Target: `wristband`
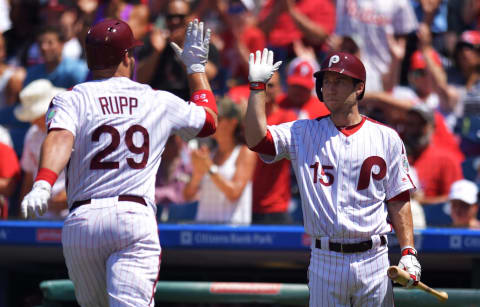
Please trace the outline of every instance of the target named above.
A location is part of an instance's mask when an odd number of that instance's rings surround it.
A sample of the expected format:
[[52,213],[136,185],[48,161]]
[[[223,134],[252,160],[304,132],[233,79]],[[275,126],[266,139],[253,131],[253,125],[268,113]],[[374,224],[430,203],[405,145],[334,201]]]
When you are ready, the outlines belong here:
[[417,252],[415,248],[411,246],[406,246],[402,248],[401,253],[402,256],[411,255],[417,257]]
[[43,180],[47,182],[52,186],[53,186],[58,176],[55,172],[47,168],[40,168],[36,177],[35,182],[41,180]]
[[219,114],[218,113],[215,97],[213,93],[211,91],[207,90],[196,90],[192,95],[190,100],[199,106],[206,107],[210,108],[215,114]]
[[266,88],[266,84],[262,82],[251,82],[249,83],[250,89],[251,90],[265,90]]
[[200,73],[205,73],[205,65],[201,64],[193,64],[187,67],[187,74]]

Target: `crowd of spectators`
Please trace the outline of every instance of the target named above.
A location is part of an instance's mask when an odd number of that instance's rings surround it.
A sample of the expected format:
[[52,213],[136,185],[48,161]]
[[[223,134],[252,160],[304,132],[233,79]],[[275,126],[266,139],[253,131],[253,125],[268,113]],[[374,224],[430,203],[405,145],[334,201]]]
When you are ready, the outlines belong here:
[[[44,119],[49,97],[90,79],[82,46],[89,27],[103,18],[117,18],[128,22],[137,38],[145,44],[136,51],[137,64],[135,79],[156,89],[169,91],[186,100],[191,96],[185,70],[168,42],[173,42],[182,47],[187,22],[197,17],[213,30],[206,72],[217,98],[220,113],[218,131],[212,138],[194,140],[187,144],[179,136],[169,138],[157,175],[155,199],[157,203],[159,222],[169,222],[177,208],[189,208],[185,218],[189,222],[248,224],[252,223],[277,224],[302,223],[297,185],[288,162],[282,161],[268,166],[244,145],[242,124],[248,95],[248,53],[267,47],[274,51],[276,59],[284,63],[267,86],[267,119],[269,124],[329,115],[325,105],[317,98],[313,74],[327,53],[333,51],[347,51],[361,58],[367,70],[366,93],[360,105],[364,114],[395,129],[404,141],[417,190],[412,195],[414,222],[416,228],[449,224],[460,227],[478,228],[478,186],[480,182],[480,3],[473,0],[112,0],[0,0],[0,218],[17,219],[19,203],[35,177],[40,145],[46,134]],[[61,179],[55,196],[51,201],[48,218],[62,218],[66,211],[66,197]]]

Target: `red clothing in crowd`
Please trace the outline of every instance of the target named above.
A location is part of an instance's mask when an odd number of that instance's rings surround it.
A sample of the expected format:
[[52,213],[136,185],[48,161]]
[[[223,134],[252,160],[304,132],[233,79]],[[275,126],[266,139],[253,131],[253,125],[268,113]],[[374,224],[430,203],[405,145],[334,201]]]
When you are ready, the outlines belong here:
[[[223,38],[225,44],[222,55],[224,65],[232,70],[232,77],[243,77],[246,81],[248,77],[248,67],[244,67],[240,65],[239,59],[240,55],[234,46],[236,38],[230,31],[226,31],[222,38]],[[249,26],[241,33],[240,40],[250,53],[253,53],[257,50],[263,50],[266,46],[266,40],[263,32],[258,28],[253,26]]]
[[[20,165],[16,154],[14,150],[9,146],[3,143],[0,143],[0,178],[18,178],[20,174]],[[7,198],[0,195],[0,218],[5,220],[8,216],[8,205]]]
[[423,191],[425,196],[430,197],[448,195],[452,183],[463,178],[461,164],[452,152],[440,148],[432,143],[424,151],[413,163],[413,165],[417,173],[421,188]]
[[[329,35],[333,32],[335,25],[335,7],[331,0],[299,0],[295,2],[295,8],[300,12],[308,17],[312,21],[321,26]],[[277,18],[275,26],[269,34],[268,41],[272,46],[287,46],[293,42],[303,38],[302,32],[297,27],[288,12],[283,12]],[[270,13],[274,4],[275,0],[268,0],[264,5],[259,14],[259,20],[265,19]]]
[[442,147],[446,150],[450,151],[455,158],[461,163],[465,157],[461,150],[459,145],[454,135],[449,129],[446,125],[445,120],[443,116],[440,112],[436,111],[434,113],[435,126],[435,130],[433,136],[432,143],[436,146]]
[[[286,212],[291,198],[290,183],[290,161],[284,159],[272,164],[266,164],[257,157],[257,162],[252,183],[252,209],[253,213],[273,213]],[[297,117],[294,112],[280,108],[267,117],[267,125],[274,125],[294,121]]]
[[327,115],[331,114],[325,105],[325,104],[316,97],[312,95],[310,99],[299,109],[288,97],[287,95],[282,95],[277,100],[280,107],[294,111],[297,115],[297,119],[313,119]]
[[236,103],[239,104],[243,104],[243,103],[248,101],[249,95],[250,93],[249,84],[245,84],[241,85],[238,85],[230,88],[227,94],[226,95],[230,98]]

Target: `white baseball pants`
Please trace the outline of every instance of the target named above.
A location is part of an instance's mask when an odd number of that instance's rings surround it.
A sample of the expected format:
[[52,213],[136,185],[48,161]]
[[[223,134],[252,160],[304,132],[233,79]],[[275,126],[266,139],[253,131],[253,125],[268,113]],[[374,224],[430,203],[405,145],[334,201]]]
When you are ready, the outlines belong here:
[[126,306],[155,306],[153,297],[157,279],[159,274],[161,249],[159,240],[157,223],[152,209],[139,203],[124,201],[119,202],[117,197],[100,199],[92,199],[90,204],[81,206],[76,209],[66,218],[62,233],[63,250],[69,276],[75,287],[75,293],[77,301],[82,307],[99,306],[121,307]]

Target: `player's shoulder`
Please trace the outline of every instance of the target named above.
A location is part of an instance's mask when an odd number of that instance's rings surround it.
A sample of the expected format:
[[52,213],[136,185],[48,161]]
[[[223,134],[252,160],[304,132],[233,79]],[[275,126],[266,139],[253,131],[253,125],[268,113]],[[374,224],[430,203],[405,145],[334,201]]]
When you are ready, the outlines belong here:
[[323,115],[325,116],[321,116],[314,119],[308,119],[310,118],[304,119],[299,119],[294,121],[294,126],[299,127],[304,127],[304,128],[313,126],[314,125],[327,125],[329,121],[328,122],[328,118],[331,116],[329,115]]
[[78,90],[78,88],[77,88],[80,84],[78,85],[74,85],[76,86],[67,89],[56,94],[54,98],[54,100],[59,100],[66,101],[76,96],[77,95],[79,95]]
[[287,127],[295,134],[300,135],[304,135],[305,131],[311,131],[317,129],[322,129],[317,126],[320,125],[324,125],[325,121],[314,119],[298,119],[293,121],[282,124]]
[[156,89],[152,89],[153,94],[157,97],[163,100],[174,101],[184,101],[183,99],[176,95],[168,91]]
[[314,121],[318,122],[323,124],[327,122],[327,120],[330,116],[330,114],[325,114],[327,115],[320,116],[314,119]]

